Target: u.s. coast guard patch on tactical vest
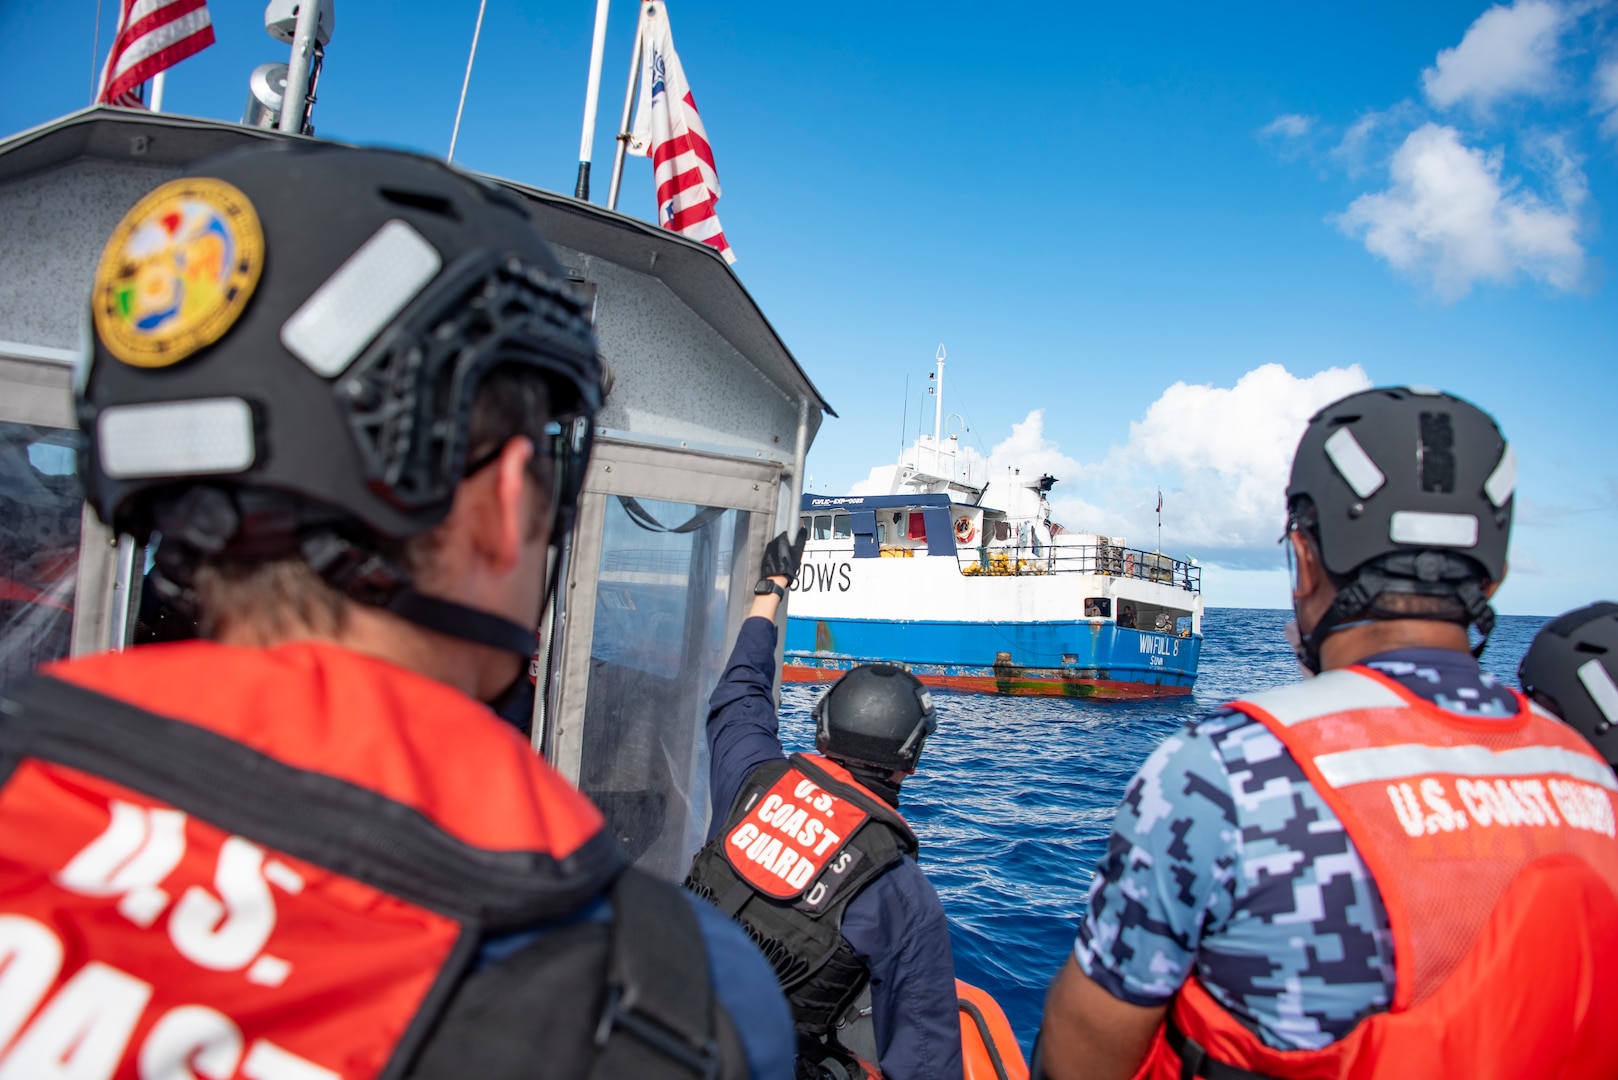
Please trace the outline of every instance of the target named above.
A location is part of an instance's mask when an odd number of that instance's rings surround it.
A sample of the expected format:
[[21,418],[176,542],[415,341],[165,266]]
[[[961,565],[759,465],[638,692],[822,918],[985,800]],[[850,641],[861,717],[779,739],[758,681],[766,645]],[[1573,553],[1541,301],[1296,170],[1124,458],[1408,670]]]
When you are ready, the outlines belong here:
[[211,178],[185,178],[168,182],[146,195],[126,214],[109,239],[97,269],[92,304],[94,324],[101,341],[115,358],[134,367],[159,368],[174,364],[218,340],[240,316],[259,281],[264,259],[264,240],[258,216],[246,196],[231,184]]
[[795,769],[789,769],[757,802],[728,834],[724,847],[726,859],[736,872],[760,893],[781,900],[791,900],[802,894],[870,815],[850,801],[833,795]]

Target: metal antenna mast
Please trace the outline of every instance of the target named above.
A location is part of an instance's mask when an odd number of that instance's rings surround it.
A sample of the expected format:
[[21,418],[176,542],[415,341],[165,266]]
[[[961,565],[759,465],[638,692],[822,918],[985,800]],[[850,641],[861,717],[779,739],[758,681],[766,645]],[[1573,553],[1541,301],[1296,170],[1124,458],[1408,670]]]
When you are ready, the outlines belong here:
[[447,158],[447,162],[453,162],[466,96],[478,46],[487,0],[480,0],[479,9],[474,31],[474,35],[458,104]]
[[580,148],[579,164],[575,195],[580,200],[589,201],[590,175],[605,41],[610,0],[597,0],[597,3]]

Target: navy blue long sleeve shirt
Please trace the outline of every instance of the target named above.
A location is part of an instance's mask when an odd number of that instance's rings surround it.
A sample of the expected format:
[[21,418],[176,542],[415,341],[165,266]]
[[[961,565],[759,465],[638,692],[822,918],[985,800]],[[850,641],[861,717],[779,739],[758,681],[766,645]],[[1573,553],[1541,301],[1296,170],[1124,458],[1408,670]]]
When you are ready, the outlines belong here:
[[[947,921],[937,894],[913,858],[907,857],[870,882],[848,903],[841,930],[845,941],[871,972],[872,1018],[881,1071],[886,1080],[947,1080],[963,1076],[958,1009]],[[760,765],[784,758],[773,694],[776,626],[766,618],[752,617],[743,624],[725,672],[711,696],[707,733],[711,755],[712,836],[718,833],[748,776]]]

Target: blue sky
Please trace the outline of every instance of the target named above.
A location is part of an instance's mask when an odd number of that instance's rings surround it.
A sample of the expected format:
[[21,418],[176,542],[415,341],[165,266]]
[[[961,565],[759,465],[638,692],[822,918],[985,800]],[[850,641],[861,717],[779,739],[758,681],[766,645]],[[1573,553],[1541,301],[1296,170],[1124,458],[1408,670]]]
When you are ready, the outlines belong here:
[[[1618,315],[1610,209],[1618,204],[1618,5],[1523,0],[1494,10],[1481,3],[1195,5],[753,4],[673,0],[671,27],[716,153],[725,196],[718,205],[741,277],[842,417],[823,428],[809,465],[815,490],[845,491],[898,452],[908,375],[911,436],[936,345],[948,346],[947,404],[996,463],[1052,469],[1064,520],[1149,541],[1156,487],[1165,489],[1164,547],[1203,559],[1210,605],[1285,605],[1276,537],[1290,440],[1315,404],[1366,382],[1438,384],[1490,408],[1519,449],[1522,468],[1513,572],[1499,598],[1505,612],[1550,613],[1618,592],[1611,534],[1618,521],[1618,467],[1612,417],[1618,389]],[[563,191],[572,191],[594,3],[490,1],[456,160],[470,167]],[[341,1],[315,119],[321,135],[445,153],[478,3]],[[89,96],[95,3],[5,0],[10,32],[0,42],[0,131],[17,131],[84,105]],[[235,120],[252,66],[287,52],[262,32],[261,5],[212,3],[218,44],[170,73],[170,110]],[[597,142],[598,198],[605,184],[637,5],[614,0]],[[651,216],[650,165],[632,160],[620,208]],[[110,37],[114,0],[104,0],[101,48]]]

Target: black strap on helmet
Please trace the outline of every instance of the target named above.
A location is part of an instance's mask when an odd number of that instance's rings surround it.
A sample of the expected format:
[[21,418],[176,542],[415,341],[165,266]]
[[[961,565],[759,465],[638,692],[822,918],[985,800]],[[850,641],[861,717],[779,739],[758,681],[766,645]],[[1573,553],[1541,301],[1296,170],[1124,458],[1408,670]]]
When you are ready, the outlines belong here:
[[[1320,648],[1331,633],[1377,620],[1418,618],[1456,623],[1464,627],[1475,626],[1482,637],[1472,650],[1473,657],[1481,657],[1495,625],[1495,614],[1477,578],[1478,569],[1472,561],[1464,557],[1433,551],[1385,556],[1360,569],[1338,592],[1335,600],[1310,633],[1301,638],[1300,660],[1313,672],[1321,671]],[[1417,615],[1380,606],[1377,601],[1392,594],[1438,597],[1452,601],[1451,607]]]
[[358,602],[382,608],[415,625],[446,636],[516,654],[526,659],[536,651],[536,631],[513,621],[445,599],[424,595],[415,589],[411,575],[380,554],[356,545],[334,531],[321,531],[305,539],[300,548],[305,561],[326,583]]

